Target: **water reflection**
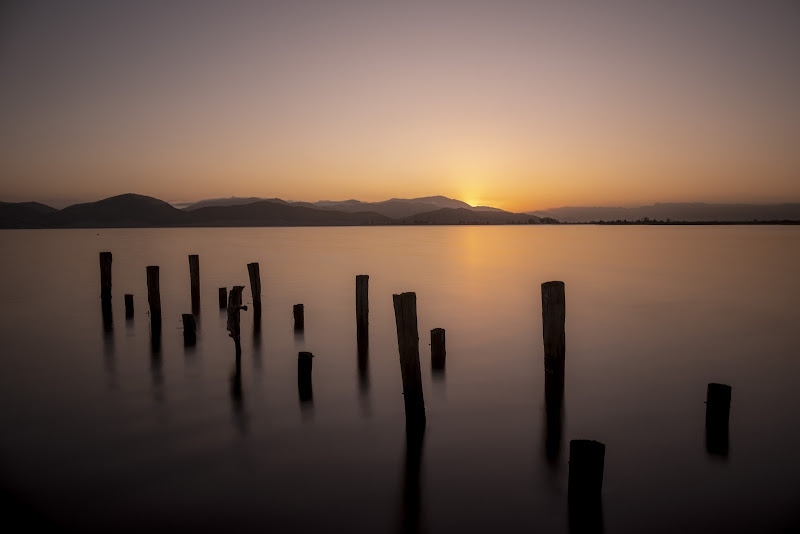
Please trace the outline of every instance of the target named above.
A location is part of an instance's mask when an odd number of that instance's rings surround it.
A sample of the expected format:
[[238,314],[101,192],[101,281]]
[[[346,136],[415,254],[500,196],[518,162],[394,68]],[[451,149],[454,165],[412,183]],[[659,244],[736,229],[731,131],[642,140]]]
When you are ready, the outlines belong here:
[[401,533],[418,533],[422,531],[422,524],[421,469],[425,427],[420,425],[406,425],[406,445],[403,476],[402,511],[400,521]]
[[243,435],[247,433],[247,421],[244,408],[242,382],[241,355],[237,353],[233,370],[230,379],[230,393],[234,424],[239,432]]
[[357,337],[357,366],[358,374],[359,396],[362,415],[365,417],[371,416],[371,408],[369,391],[370,387],[369,362],[369,337],[362,335]]
[[261,317],[254,314],[253,327],[253,336],[252,340],[253,356],[254,368],[259,371],[261,370],[262,366],[261,354],[262,334],[262,330]]
[[150,367],[153,389],[154,398],[158,404],[162,404],[164,400],[163,375],[162,362],[161,355],[157,352],[152,352],[150,360]]
[[[110,298],[103,298],[101,306],[102,315],[103,337],[103,349],[105,370],[113,380],[116,369],[113,325],[113,312]],[[115,383],[111,381],[110,385],[112,388],[117,387]]]
[[309,352],[299,352],[298,357],[298,389],[301,411],[304,418],[309,418],[313,413],[313,390],[311,374],[312,372],[313,354]]
[[564,374],[564,360],[558,361],[546,361],[545,368],[545,423],[544,442],[545,456],[548,463],[552,468],[557,468],[561,449],[564,413],[563,412],[564,386],[565,379]]

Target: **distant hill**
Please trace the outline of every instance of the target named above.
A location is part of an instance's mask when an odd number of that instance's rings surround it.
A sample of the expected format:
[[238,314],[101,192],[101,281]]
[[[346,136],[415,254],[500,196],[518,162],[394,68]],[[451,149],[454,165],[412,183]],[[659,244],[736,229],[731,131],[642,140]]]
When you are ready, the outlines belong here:
[[186,221],[186,214],[180,210],[163,201],[150,197],[134,194],[124,194],[95,202],[73,205],[46,215],[47,227],[87,228],[102,227],[130,227],[173,226],[180,225]]
[[188,215],[192,226],[325,226],[389,224],[394,221],[390,218],[374,212],[364,212],[350,213],[338,211],[318,209],[265,200],[263,201],[235,206],[217,206],[200,208],[192,211]]
[[541,224],[542,220],[538,217],[527,214],[520,214],[502,211],[478,211],[462,208],[442,208],[437,210],[425,212],[399,219],[401,224],[426,224],[449,225],[467,224],[471,225],[490,224]]
[[40,203],[34,202],[12,203],[0,202],[0,228],[37,228],[46,227],[46,223],[45,216],[59,210]]
[[800,221],[800,204],[794,203],[761,205],[757,204],[720,204],[698,203],[657,203],[653,205],[632,208],[612,207],[565,207],[527,212],[538,217],[552,217],[562,222],[583,222],[624,220],[638,221],[646,217],[651,220],[670,221],[701,222],[719,221],[726,222],[779,221],[789,220]]
[[185,205],[179,205],[175,206],[187,211],[192,211],[203,207],[218,206],[231,206],[248,204],[261,201],[266,199],[258,197],[231,197],[227,198],[207,199]]

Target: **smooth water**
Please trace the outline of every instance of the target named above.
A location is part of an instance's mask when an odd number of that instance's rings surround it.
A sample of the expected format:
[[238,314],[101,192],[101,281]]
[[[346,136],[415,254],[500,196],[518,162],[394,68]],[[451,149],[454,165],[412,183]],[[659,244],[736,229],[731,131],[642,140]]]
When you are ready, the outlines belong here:
[[[782,531],[800,525],[800,313],[800,227],[699,227],[493,226],[445,227],[45,230],[1,231],[0,481],[5,520],[78,532],[159,531],[382,532],[568,532],[567,487],[569,439],[596,439],[607,444],[601,518],[606,532]],[[392,293],[416,291],[423,383],[428,422],[423,440],[407,442]],[[540,284],[550,279],[566,282],[566,378],[563,424],[545,418]],[[251,300],[246,263],[260,262],[264,310],[260,330],[254,329],[252,309],[242,313],[242,359],[237,381],[234,351],[216,289],[244,284],[245,304]],[[705,442],[705,393],[709,381],[733,385],[728,456],[709,454]],[[188,254],[200,254],[201,304],[196,347],[183,347],[181,314],[190,312]],[[145,266],[159,264],[164,332],[159,353],[151,352]],[[356,274],[369,274],[370,334],[368,360],[357,358],[354,287]],[[104,327],[101,311],[98,252],[113,252],[113,328]],[[430,330],[437,326],[447,329],[447,366],[443,376],[430,372]],[[313,401],[299,402],[297,352],[313,351]],[[305,334],[293,332],[292,304],[305,304]],[[124,293],[135,294],[135,318],[124,318]]]

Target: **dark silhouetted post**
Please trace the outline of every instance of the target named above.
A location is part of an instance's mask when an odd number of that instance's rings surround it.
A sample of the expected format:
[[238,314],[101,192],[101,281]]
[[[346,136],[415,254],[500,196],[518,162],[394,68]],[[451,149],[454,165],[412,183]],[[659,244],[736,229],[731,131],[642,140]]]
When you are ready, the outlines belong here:
[[548,462],[552,465],[556,465],[561,446],[561,440],[563,413],[563,402],[565,375],[565,284],[560,281],[552,281],[541,284],[545,377],[545,402],[546,414],[545,451]]
[[304,330],[304,304],[297,304],[293,306],[294,328],[297,331]]
[[112,252],[100,252],[99,256],[101,279],[101,298],[104,300],[110,300],[112,295]]
[[312,373],[312,364],[313,354],[310,352],[299,352],[298,357],[298,390],[301,403],[304,403],[313,400]]
[[260,316],[261,312],[261,286],[259,264],[254,262],[247,265],[250,281],[251,290],[253,305],[253,311],[256,316]]
[[552,281],[541,284],[542,300],[543,337],[546,366],[549,361],[563,361],[565,357],[565,286],[563,281]]
[[707,387],[706,414],[706,448],[709,453],[723,456],[727,455],[729,448],[729,417],[732,388],[728,385],[715,383],[709,383]]
[[368,337],[369,319],[369,300],[368,293],[369,275],[356,275],[356,305],[357,327],[357,337],[360,338]]
[[199,269],[199,255],[189,255],[190,280],[191,284],[191,298],[192,314],[199,314],[200,308],[200,292]]
[[445,330],[441,328],[436,328],[431,331],[431,362],[433,370],[444,370],[446,357],[445,340]]
[[192,346],[196,344],[196,324],[195,319],[193,314],[182,314],[183,326],[184,346]]
[[159,277],[159,266],[146,266],[147,278],[148,300],[150,311],[151,333],[152,336],[153,350],[157,351],[160,345],[161,325],[161,307]]
[[236,354],[237,358],[241,355],[240,319],[240,310],[247,310],[247,306],[242,306],[242,292],[245,286],[233,286],[230,291],[227,309],[227,328],[230,337],[232,337],[235,343]]
[[402,377],[407,427],[424,427],[426,422],[419,356],[419,342],[417,325],[416,302],[416,295],[412,292],[408,292],[393,296]]
[[124,296],[125,308],[125,312],[126,318],[134,318],[134,303],[132,294],[125,294]]
[[570,447],[568,487],[569,498],[579,500],[599,498],[601,494],[604,466],[605,444],[592,440],[570,440]]
[[228,297],[227,292],[227,288],[223,287],[224,288],[219,288],[219,308],[224,310],[227,306]]

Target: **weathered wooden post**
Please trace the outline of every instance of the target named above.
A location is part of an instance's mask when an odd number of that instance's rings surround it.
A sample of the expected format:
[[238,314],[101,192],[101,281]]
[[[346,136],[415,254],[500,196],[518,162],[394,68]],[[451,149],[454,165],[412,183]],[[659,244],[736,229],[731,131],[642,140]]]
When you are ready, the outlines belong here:
[[546,367],[550,363],[559,364],[562,369],[565,356],[565,286],[563,281],[552,281],[541,284],[542,302],[543,336]]
[[436,328],[431,331],[431,365],[434,370],[440,371],[445,369],[446,352],[445,345],[445,330],[441,328]]
[[369,275],[356,275],[356,306],[357,328],[357,337],[360,339],[368,336],[369,320],[369,302],[368,293]]
[[591,500],[601,496],[604,465],[605,444],[592,440],[570,440],[570,447],[568,485],[568,492],[570,500]]
[[196,315],[199,314],[200,308],[200,292],[199,269],[199,256],[195,254],[193,255],[189,255],[190,281],[191,287],[191,301],[192,313]]
[[304,330],[304,304],[296,304],[293,306],[294,328],[295,331],[300,331]]
[[298,353],[298,390],[301,403],[304,403],[313,400],[312,374],[312,363],[313,353],[304,351]]
[[104,300],[110,300],[112,295],[112,252],[100,252],[99,256],[101,279],[101,298]]
[[235,343],[236,356],[239,357],[241,353],[240,320],[240,310],[247,310],[247,306],[242,306],[242,292],[245,286],[233,286],[230,291],[227,309],[227,328],[230,337],[232,337]]
[[125,312],[126,318],[134,318],[134,303],[132,294],[125,294],[124,296],[125,308]]
[[196,344],[196,323],[193,314],[182,314],[183,326],[184,346],[191,346]]
[[224,310],[227,306],[228,297],[227,292],[227,287],[223,287],[218,289],[219,295],[219,308]]
[[147,278],[148,300],[150,312],[151,325],[158,325],[159,329],[161,325],[161,303],[160,296],[159,273],[159,266],[146,266]]
[[707,387],[706,414],[706,445],[707,451],[711,454],[722,455],[727,455],[729,448],[729,418],[731,397],[732,389],[730,385],[715,383],[709,383]]
[[414,292],[408,292],[398,295],[393,296],[403,388],[407,427],[425,427],[426,421],[419,357],[419,344],[416,308],[416,296]]
[[259,317],[261,314],[261,286],[259,264],[255,262],[247,264],[250,281],[254,315]]

